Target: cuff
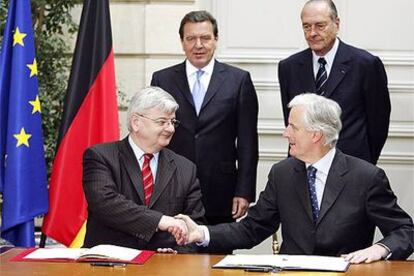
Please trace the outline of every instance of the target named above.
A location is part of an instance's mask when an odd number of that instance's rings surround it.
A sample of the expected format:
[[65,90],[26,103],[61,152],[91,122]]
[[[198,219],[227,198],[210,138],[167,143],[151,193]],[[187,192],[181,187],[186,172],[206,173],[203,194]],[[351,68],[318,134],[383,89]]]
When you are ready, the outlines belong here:
[[378,245],[384,248],[388,251],[388,253],[385,257],[384,255],[383,258],[384,260],[388,260],[392,255],[392,252],[389,247],[382,243],[375,243]]
[[208,226],[203,225],[199,225],[198,227],[204,234],[204,240],[201,242],[197,242],[196,245],[200,247],[207,247],[209,244],[210,240],[210,236],[209,231],[207,227]]

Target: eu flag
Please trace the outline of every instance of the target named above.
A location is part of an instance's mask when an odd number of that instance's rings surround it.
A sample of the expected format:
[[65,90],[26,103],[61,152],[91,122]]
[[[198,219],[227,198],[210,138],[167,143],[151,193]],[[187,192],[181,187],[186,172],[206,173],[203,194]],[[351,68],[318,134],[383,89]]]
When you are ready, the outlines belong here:
[[9,7],[5,31],[3,38],[0,56],[0,150],[0,190],[3,194],[1,236],[16,246],[29,247],[35,245],[34,238],[34,217],[46,213],[48,209],[47,178],[41,121],[41,107],[38,94],[37,64],[35,56],[35,46],[32,25],[30,0],[12,0]]

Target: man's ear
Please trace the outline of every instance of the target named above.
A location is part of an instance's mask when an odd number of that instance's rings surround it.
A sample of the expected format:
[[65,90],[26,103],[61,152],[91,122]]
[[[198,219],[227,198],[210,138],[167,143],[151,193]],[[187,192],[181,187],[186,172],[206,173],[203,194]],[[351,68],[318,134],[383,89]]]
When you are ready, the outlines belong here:
[[313,134],[312,138],[315,143],[319,142],[320,140],[324,138],[323,132],[321,131],[314,131]]
[[137,114],[133,114],[131,117],[130,121],[131,127],[134,132],[137,132],[139,130],[141,122],[140,123],[139,116]]

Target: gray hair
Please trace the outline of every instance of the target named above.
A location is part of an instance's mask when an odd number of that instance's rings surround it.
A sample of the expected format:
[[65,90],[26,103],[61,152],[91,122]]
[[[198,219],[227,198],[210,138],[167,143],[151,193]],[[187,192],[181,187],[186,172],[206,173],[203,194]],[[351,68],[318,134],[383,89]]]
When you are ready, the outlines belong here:
[[318,2],[325,2],[328,6],[330,10],[330,16],[333,21],[334,21],[338,18],[338,14],[337,9],[333,1],[331,0],[310,0],[306,2],[304,6],[305,6],[311,3]]
[[219,37],[218,36],[218,28],[216,19],[208,12],[204,10],[199,10],[201,11],[193,11],[186,14],[181,21],[179,29],[179,34],[182,41],[184,37],[184,25],[187,23],[198,23],[207,21],[211,23],[213,27],[213,33],[215,38]]
[[292,108],[296,106],[303,106],[305,109],[304,117],[303,119],[305,128],[309,131],[321,131],[325,137],[325,145],[329,145],[331,147],[335,146],[342,128],[342,123],[340,117],[342,112],[338,103],[330,99],[311,93],[306,93],[295,96],[289,103],[287,107]]
[[156,107],[162,111],[167,113],[171,113],[175,112],[178,108],[178,104],[172,96],[160,87],[153,86],[149,86],[136,93],[131,99],[130,104],[128,108],[127,115],[127,126],[129,131],[132,132],[131,122],[131,118],[135,112],[136,113],[141,114],[148,110]]

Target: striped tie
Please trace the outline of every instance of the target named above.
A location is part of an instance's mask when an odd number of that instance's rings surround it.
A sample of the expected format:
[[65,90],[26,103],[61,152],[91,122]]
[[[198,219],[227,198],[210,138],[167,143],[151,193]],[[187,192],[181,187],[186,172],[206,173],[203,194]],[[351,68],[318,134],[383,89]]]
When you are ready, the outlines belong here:
[[327,62],[326,61],[323,57],[321,57],[318,59],[319,67],[316,77],[316,92],[317,94],[322,95],[325,93],[325,86],[327,79],[327,72],[325,66]]
[[311,203],[312,213],[314,223],[316,223],[317,219],[318,219],[319,211],[318,202],[316,194],[316,187],[315,183],[316,179],[316,174],[317,170],[314,166],[309,166],[307,169],[307,178],[309,191]]
[[144,161],[142,169],[143,185],[144,189],[145,205],[149,206],[151,196],[153,192],[154,185],[153,177],[149,163],[153,156],[152,154],[144,154]]

